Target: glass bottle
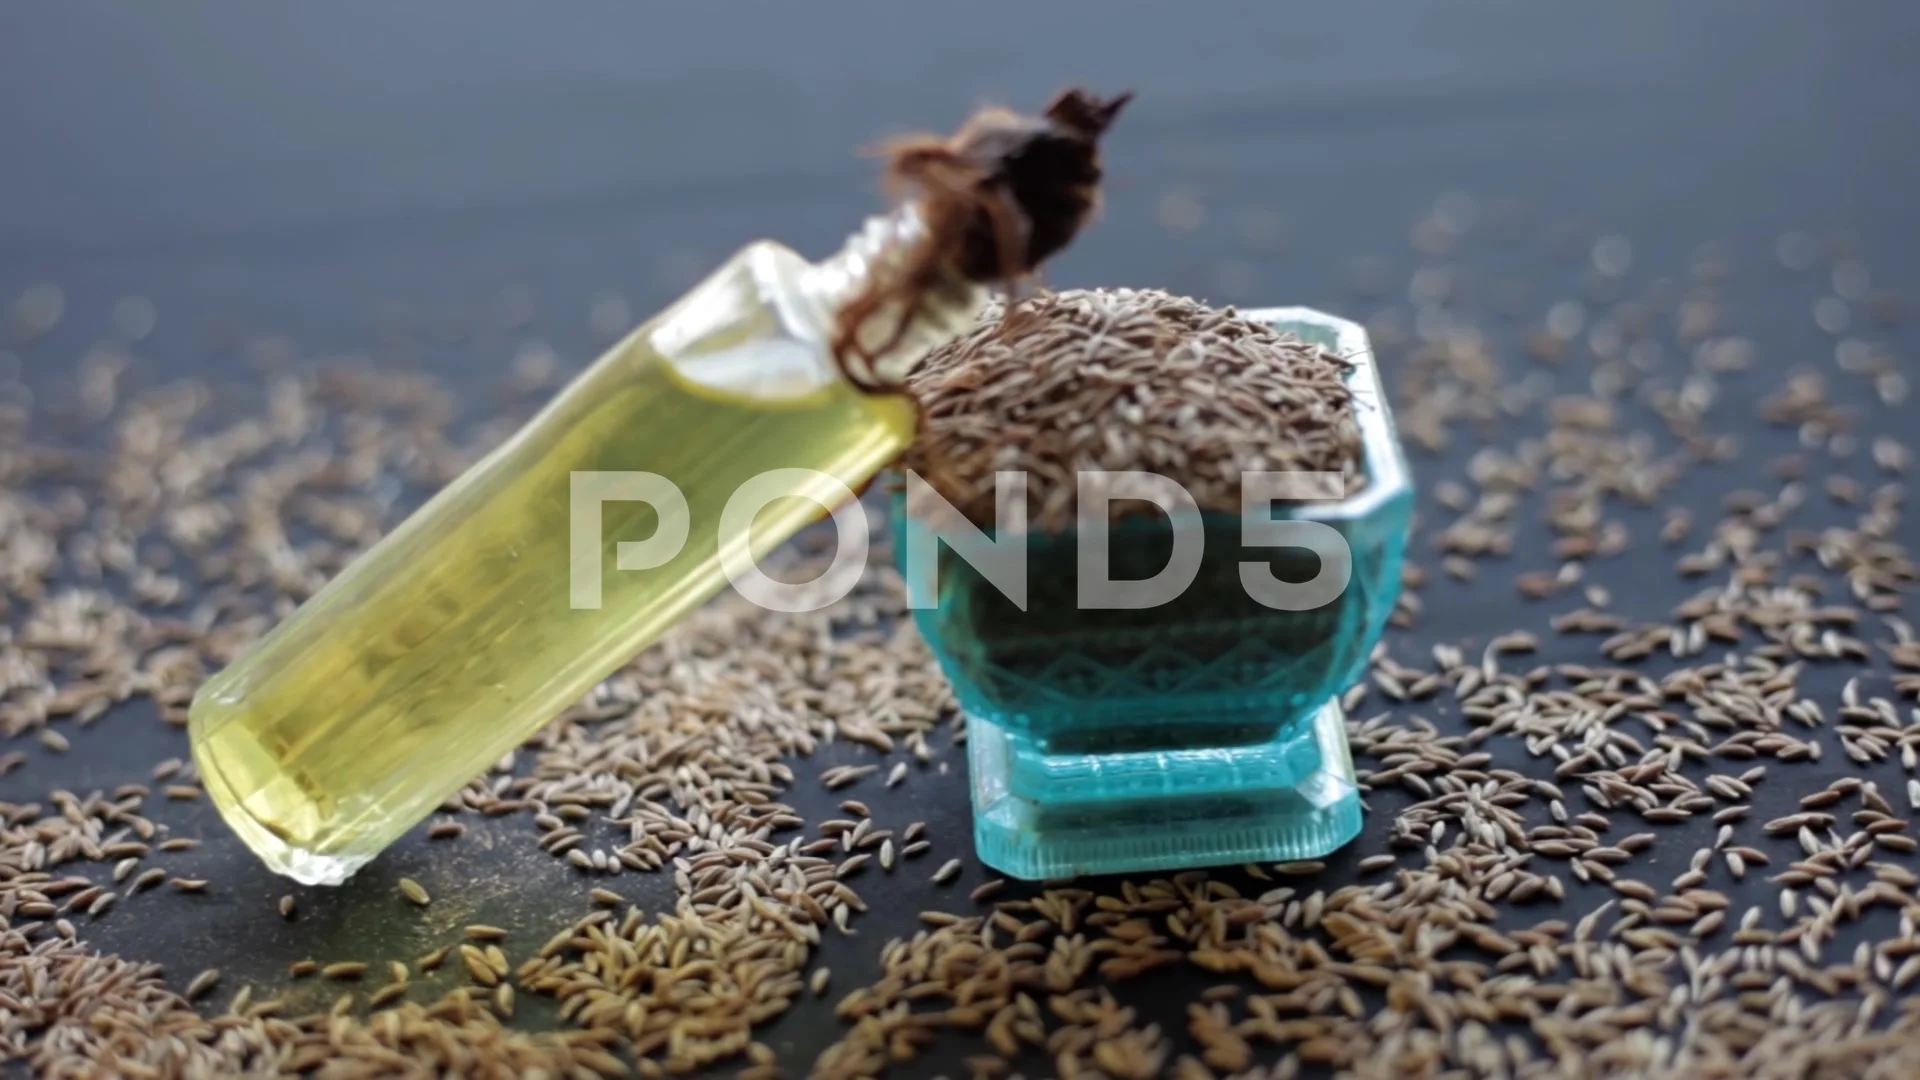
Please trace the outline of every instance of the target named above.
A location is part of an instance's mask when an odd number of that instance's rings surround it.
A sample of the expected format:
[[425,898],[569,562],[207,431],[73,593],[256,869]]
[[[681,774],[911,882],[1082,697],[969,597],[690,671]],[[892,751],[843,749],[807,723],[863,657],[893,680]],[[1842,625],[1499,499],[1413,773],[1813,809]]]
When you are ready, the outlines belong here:
[[[338,884],[727,583],[726,562],[764,554],[894,460],[914,435],[916,412],[904,395],[864,392],[845,379],[830,348],[836,314],[847,299],[897,273],[926,228],[916,206],[869,221],[837,254],[815,265],[774,242],[754,243],[598,359],[523,429],[433,498],[202,689],[191,706],[190,738],[206,789],[230,825],[272,869],[307,884]],[[956,277],[922,299],[898,341],[874,357],[873,371],[889,386],[924,355],[969,327],[987,298],[983,286]],[[742,482],[772,469],[809,472],[745,526],[722,512]],[[664,477],[685,497],[682,506],[634,500],[618,477],[638,473]],[[580,529],[580,507],[597,507],[598,528]],[[645,558],[631,557],[651,537],[661,544]],[[885,314],[861,326],[892,328]]]

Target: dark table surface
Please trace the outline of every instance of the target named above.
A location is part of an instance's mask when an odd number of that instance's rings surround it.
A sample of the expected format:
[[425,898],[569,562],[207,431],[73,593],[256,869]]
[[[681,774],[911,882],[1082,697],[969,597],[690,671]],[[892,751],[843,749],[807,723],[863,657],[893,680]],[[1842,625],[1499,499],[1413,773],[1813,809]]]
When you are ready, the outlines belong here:
[[[1879,285],[1908,293],[1920,282],[1920,8],[1908,3],[1795,4],[1781,0],[1548,5],[1524,2],[1278,4],[1046,3],[516,3],[140,4],[0,3],[0,302],[41,281],[61,287],[67,313],[54,333],[0,356],[0,374],[52,402],[74,393],[74,365],[121,296],[150,297],[159,316],[130,377],[148,385],[183,376],[257,382],[242,353],[206,346],[245,332],[285,335],[305,367],[353,353],[434,373],[471,390],[471,419],[528,337],[544,340],[576,367],[604,343],[587,312],[616,296],[637,319],[654,310],[741,243],[765,235],[823,254],[875,204],[872,166],[849,151],[898,130],[949,127],[982,99],[1032,106],[1070,80],[1140,94],[1113,137],[1106,218],[1051,269],[1053,285],[1147,285],[1245,305],[1307,303],[1389,326],[1408,324],[1407,281],[1418,267],[1445,261],[1484,289],[1459,301],[1470,312],[1510,286],[1523,317],[1489,322],[1499,354],[1511,357],[1556,300],[1575,294],[1594,237],[1629,237],[1635,279],[1682,275],[1702,243],[1724,244],[1738,270],[1725,298],[1730,322],[1756,344],[1755,368],[1726,393],[1750,402],[1798,365],[1832,368],[1833,339],[1811,315],[1825,281],[1778,266],[1774,239],[1787,229],[1845,236]],[[401,875],[471,894],[479,914],[545,927],[577,915],[577,886],[520,831],[488,833],[453,857],[409,840],[342,891],[304,890],[300,923],[270,917],[271,899],[287,889],[226,840],[198,852],[225,895],[101,923],[88,940],[186,976],[211,962],[264,984],[326,943],[391,937],[391,883]],[[30,766],[0,780],[0,798],[20,801],[136,780],[185,741],[146,712],[99,721],[58,757],[29,744]],[[1436,580],[1417,629],[1393,635],[1395,655],[1420,658],[1437,641],[1469,649],[1513,625],[1519,605],[1502,567],[1474,585]],[[875,913],[824,955],[844,990],[876,973],[878,946],[942,900],[918,874],[863,885]],[[878,813],[926,816],[945,850],[967,850],[968,806],[958,757]],[[1626,613],[1658,620],[1685,588],[1653,551],[1593,567]],[[827,1005],[808,999],[764,1036],[799,1073],[842,1030]],[[1443,198],[1493,225],[1439,261],[1410,247],[1410,229]],[[1755,482],[1792,434],[1754,431],[1742,456],[1684,493],[1706,512],[1723,492]],[[1436,483],[1463,474],[1473,439],[1416,460],[1428,533]],[[532,296],[535,316],[517,335],[457,332],[488,319],[508,289]],[[1337,885],[1358,857],[1385,849],[1379,811],[1366,836],[1326,872]],[[1528,526],[1510,569],[1552,568],[1542,531]],[[176,813],[176,829],[222,838],[211,808]],[[794,795],[807,814],[825,816],[833,800],[809,780]],[[1157,1005],[1177,1028],[1186,977],[1173,976]],[[668,903],[670,882],[626,883],[642,903]],[[1591,644],[1549,645],[1542,660],[1589,658]],[[1901,414],[1880,409],[1864,430],[1897,432]],[[1356,273],[1386,281],[1384,296],[1353,290]],[[1578,366],[1553,371],[1559,388],[1579,389]],[[1438,563],[1424,534],[1413,558]],[[835,747],[818,764],[861,757]]]

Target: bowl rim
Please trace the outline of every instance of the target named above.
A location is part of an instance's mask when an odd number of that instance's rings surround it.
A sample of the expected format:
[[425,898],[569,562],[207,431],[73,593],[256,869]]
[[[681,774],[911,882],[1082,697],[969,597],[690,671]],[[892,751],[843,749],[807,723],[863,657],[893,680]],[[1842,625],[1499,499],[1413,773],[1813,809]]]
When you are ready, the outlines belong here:
[[1294,326],[1311,326],[1330,332],[1334,340],[1333,349],[1353,365],[1347,377],[1356,420],[1361,430],[1366,486],[1358,493],[1337,501],[1274,504],[1276,518],[1309,518],[1322,521],[1355,519],[1367,516],[1389,500],[1405,495],[1411,487],[1404,450],[1395,434],[1390,405],[1384,391],[1368,333],[1360,324],[1308,306],[1284,306],[1240,310],[1240,315],[1286,333]]

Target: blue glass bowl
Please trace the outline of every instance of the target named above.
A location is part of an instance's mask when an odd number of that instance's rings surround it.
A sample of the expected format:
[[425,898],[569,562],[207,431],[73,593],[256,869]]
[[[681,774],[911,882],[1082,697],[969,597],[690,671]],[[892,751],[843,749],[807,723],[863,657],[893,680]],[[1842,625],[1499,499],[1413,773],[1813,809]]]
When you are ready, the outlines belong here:
[[[1364,488],[1340,501],[1272,504],[1269,518],[1319,522],[1339,533],[1351,555],[1351,577],[1336,599],[1307,611],[1276,610],[1258,602],[1241,583],[1241,563],[1266,563],[1280,580],[1305,581],[1320,570],[1320,558],[1302,549],[1247,546],[1240,515],[1207,513],[1194,520],[1206,538],[1195,583],[1165,605],[1134,610],[1082,609],[1077,605],[1079,536],[1034,532],[1025,537],[1029,594],[1024,612],[971,564],[931,538],[935,526],[896,498],[894,548],[904,567],[916,620],[967,716],[978,851],[984,862],[1014,876],[1034,878],[1311,857],[1345,844],[1359,829],[1359,809],[1337,696],[1360,677],[1397,598],[1412,504],[1411,481],[1362,328],[1306,308],[1245,313],[1346,355],[1365,455]],[[1168,563],[1174,527],[1164,515],[1140,515],[1103,528],[1114,580],[1150,578]],[[910,561],[937,549],[936,575],[914,574]]]

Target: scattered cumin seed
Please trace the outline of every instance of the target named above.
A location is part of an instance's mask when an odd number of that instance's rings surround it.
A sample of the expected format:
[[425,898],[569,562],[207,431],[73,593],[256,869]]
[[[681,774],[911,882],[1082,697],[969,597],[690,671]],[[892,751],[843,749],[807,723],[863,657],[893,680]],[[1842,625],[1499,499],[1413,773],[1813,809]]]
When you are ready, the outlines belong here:
[[982,902],[996,895],[1004,889],[1006,884],[1005,878],[993,878],[974,888],[969,895],[970,900],[977,902]]
[[481,986],[489,989],[499,984],[499,975],[481,954],[463,949],[461,954],[463,965],[472,979]]
[[189,1000],[196,1000],[206,995],[219,980],[221,974],[218,969],[209,968],[199,973],[187,986],[184,996]]
[[406,983],[391,983],[376,991],[369,997],[369,1008],[377,1010],[383,1008],[404,997],[411,987]]

